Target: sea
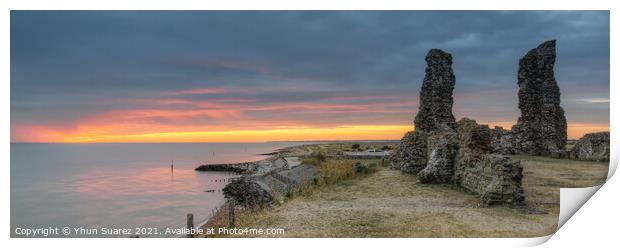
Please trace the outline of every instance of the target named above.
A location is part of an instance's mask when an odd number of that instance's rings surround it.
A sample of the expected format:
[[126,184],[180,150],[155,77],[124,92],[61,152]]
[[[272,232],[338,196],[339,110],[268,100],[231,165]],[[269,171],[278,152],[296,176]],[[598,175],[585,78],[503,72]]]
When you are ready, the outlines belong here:
[[[229,172],[197,172],[193,168],[206,163],[230,163],[254,161],[264,158],[263,154],[285,147],[311,143],[307,142],[266,142],[262,143],[116,143],[70,144],[14,143],[10,144],[10,209],[11,237],[130,237],[141,231],[141,237],[174,237],[179,235],[163,231],[185,227],[187,213],[193,214],[195,225],[205,222],[224,201],[222,190],[229,179],[239,176]],[[120,231],[132,229],[132,235]]]

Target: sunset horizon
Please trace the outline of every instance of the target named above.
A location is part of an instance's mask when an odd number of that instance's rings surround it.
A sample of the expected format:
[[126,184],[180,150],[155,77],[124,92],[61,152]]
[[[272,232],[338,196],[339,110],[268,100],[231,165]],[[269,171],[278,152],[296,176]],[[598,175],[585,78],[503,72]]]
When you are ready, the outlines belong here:
[[[358,141],[381,140],[391,140],[396,141],[401,139],[404,133],[415,129],[414,125],[378,125],[376,126],[341,126],[330,128],[305,128],[279,129],[253,130],[234,130],[210,132],[206,131],[176,132],[145,133],[139,134],[113,135],[83,136],[71,136],[62,139],[34,140],[12,140],[11,143],[255,143],[289,141]],[[582,124],[572,125],[568,123],[568,140],[576,140],[589,133],[609,131],[609,126],[601,125],[584,125]],[[497,123],[497,125],[488,125],[492,128],[496,126],[509,130],[511,126],[507,127]],[[286,137],[279,138],[273,138],[273,134],[279,134]],[[321,136],[323,133],[330,133],[330,136]],[[264,136],[268,136],[271,138],[260,138]],[[369,131],[376,131],[368,135]],[[287,137],[299,137],[292,139]]]
[[[413,130],[413,119],[418,110],[420,86],[424,78],[424,55],[430,48],[441,48],[453,54],[456,79],[454,114],[457,119],[468,117],[493,127],[497,125],[509,130],[521,113],[517,107],[517,79],[518,59],[532,47],[547,39],[558,39],[558,59],[556,74],[568,123],[568,139],[578,139],[588,132],[609,131],[609,48],[606,18],[596,12],[454,12],[449,15],[431,11],[420,15],[382,12],[145,12],[137,11],[115,12],[85,11],[29,12],[11,12],[11,142],[58,142],[69,143],[114,142],[249,142],[277,140],[313,140],[400,139],[405,131]],[[526,19],[527,33],[503,33],[508,24]],[[473,21],[456,30],[449,26],[461,17]],[[585,25],[592,25],[587,35],[571,36]],[[207,25],[209,29],[195,29],[186,23]],[[434,32],[438,29],[453,29],[450,35]],[[428,22],[437,25],[431,29],[423,25]],[[502,20],[491,25],[486,19]],[[547,32],[546,26],[554,26],[554,32]],[[589,46],[589,51],[577,48]]]
[[292,238],[493,238],[548,237],[560,227],[565,214],[563,188],[600,187],[609,178],[613,161],[610,128],[610,11],[507,11],[501,10],[305,11],[240,11],[10,10],[10,117],[9,124],[10,238],[208,238]]

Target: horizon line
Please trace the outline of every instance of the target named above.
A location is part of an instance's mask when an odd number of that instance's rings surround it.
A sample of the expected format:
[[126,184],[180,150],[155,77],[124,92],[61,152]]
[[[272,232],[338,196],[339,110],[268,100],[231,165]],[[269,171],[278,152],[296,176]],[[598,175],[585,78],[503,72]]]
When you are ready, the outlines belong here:
[[357,140],[353,139],[349,140],[290,140],[258,141],[232,141],[228,142],[224,141],[183,141],[171,142],[165,141],[159,142],[153,141],[155,142],[104,142],[106,141],[98,142],[47,142],[25,141],[19,141],[15,142],[11,141],[10,144],[178,144],[182,143],[189,144],[212,143],[212,144],[219,143],[237,144],[242,143],[265,143],[288,142],[397,142],[401,139],[365,139]]

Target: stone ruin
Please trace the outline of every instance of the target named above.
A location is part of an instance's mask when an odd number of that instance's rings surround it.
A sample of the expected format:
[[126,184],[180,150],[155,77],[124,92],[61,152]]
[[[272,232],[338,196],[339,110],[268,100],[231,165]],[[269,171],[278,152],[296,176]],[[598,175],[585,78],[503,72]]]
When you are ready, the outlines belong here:
[[454,159],[458,146],[456,130],[456,122],[452,112],[453,100],[452,94],[455,84],[455,77],[452,68],[452,57],[450,54],[438,49],[431,49],[428,53],[425,59],[427,63],[426,72],[420,95],[420,103],[419,110],[414,120],[414,124],[419,137],[426,140],[426,163],[423,167],[414,169],[413,171],[421,169],[418,174],[419,180],[425,183],[450,183],[454,173],[453,169]]
[[452,112],[453,100],[452,94],[455,84],[455,78],[452,68],[452,55],[438,49],[431,49],[426,56],[425,60],[427,64],[425,71],[425,75],[420,94],[420,104],[418,113],[415,117],[414,122],[417,131],[429,133],[445,129],[450,129],[455,130],[456,126],[456,122]]
[[459,143],[460,145],[457,157],[455,161],[455,172],[454,179],[457,184],[472,192],[480,194],[483,202],[488,205],[508,203],[518,204],[524,202],[524,196],[522,186],[522,174],[523,168],[518,161],[514,161],[507,157],[497,154],[492,154],[493,150],[492,143],[493,138],[492,130],[486,125],[477,124],[476,121],[467,118],[463,118],[458,123]]
[[517,154],[550,156],[559,158],[565,156],[565,147],[567,143],[567,124],[563,109],[560,105],[560,91],[554,76],[554,67],[556,55],[556,43],[554,39],[541,44],[536,48],[531,50],[519,60],[518,82],[519,90],[518,95],[521,114],[516,125],[512,126],[512,143]]
[[494,129],[491,129],[491,141],[492,153],[502,154],[507,155],[516,154],[514,139],[511,131],[495,125]]
[[431,49],[425,59],[427,63],[426,74],[422,86],[419,110],[414,120],[415,131],[406,133],[391,159],[391,168],[398,169],[406,173],[418,174],[420,180],[426,183],[446,183],[451,182],[453,175],[453,161],[457,148],[456,122],[452,112],[453,99],[452,94],[455,83],[455,78],[452,68],[452,57],[449,53],[436,49]]
[[452,113],[453,99],[452,95],[455,79],[451,66],[452,58],[450,54],[437,49],[430,50],[426,57],[427,67],[420,95],[420,106],[414,121],[416,131],[408,132],[390,158],[392,168],[407,173],[416,174],[421,183],[453,183],[480,195],[485,204],[522,203],[524,199],[522,185],[522,167],[519,162],[503,156],[513,154],[537,155],[584,160],[609,161],[610,152],[609,139],[609,132],[587,134],[577,142],[570,152],[566,152],[567,138],[567,124],[564,111],[560,105],[560,91],[554,76],[554,67],[556,55],[556,42],[550,39],[529,52],[519,60],[518,84],[519,88],[518,95],[521,115],[510,131],[500,127],[490,128],[465,118],[457,123]]
[[400,170],[406,173],[416,174],[426,166],[426,137],[422,132],[410,131],[405,134],[398,146],[393,152],[392,156],[389,157],[391,169]]
[[420,95],[420,103],[419,110],[414,120],[416,131],[409,132],[404,136],[394,154],[390,159],[392,168],[397,169],[407,173],[420,175],[420,179],[425,182],[450,182],[453,174],[452,165],[455,152],[456,136],[456,122],[452,112],[453,99],[452,94],[455,83],[455,78],[452,68],[452,56],[448,53],[438,49],[431,49],[426,56],[427,68]]
[[455,77],[452,68],[452,57],[449,53],[436,49],[431,49],[425,59],[427,63],[426,74],[421,88],[419,110],[414,119],[415,131],[406,133],[398,147],[390,158],[392,169],[398,169],[405,173],[417,174],[420,183],[451,183],[459,185],[470,191],[481,195],[484,203],[489,204],[512,203],[519,203],[523,201],[523,191],[521,186],[522,168],[519,163],[501,155],[489,154],[493,151],[491,131],[487,126],[478,125],[475,121],[466,119],[457,123],[452,113],[453,98],[452,94],[455,83]]
[[587,134],[578,141],[570,151],[569,155],[571,159],[581,160],[598,161],[610,161],[610,132],[599,132],[597,133],[593,133]]

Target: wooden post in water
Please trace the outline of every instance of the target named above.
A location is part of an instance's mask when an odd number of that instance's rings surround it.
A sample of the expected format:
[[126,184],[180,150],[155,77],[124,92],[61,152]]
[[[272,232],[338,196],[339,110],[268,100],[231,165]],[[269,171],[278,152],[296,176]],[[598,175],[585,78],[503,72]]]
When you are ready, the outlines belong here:
[[229,202],[229,217],[228,215],[229,221],[229,227],[234,227],[235,225],[235,201],[234,199],[230,199]]
[[[193,217],[194,217],[192,213],[188,213],[187,216],[187,226],[188,232],[192,232],[191,231],[194,227]],[[190,233],[188,233],[187,236],[187,238],[191,238],[194,236]]]
[[173,161],[174,160],[171,160],[171,171],[172,173],[174,168]]

